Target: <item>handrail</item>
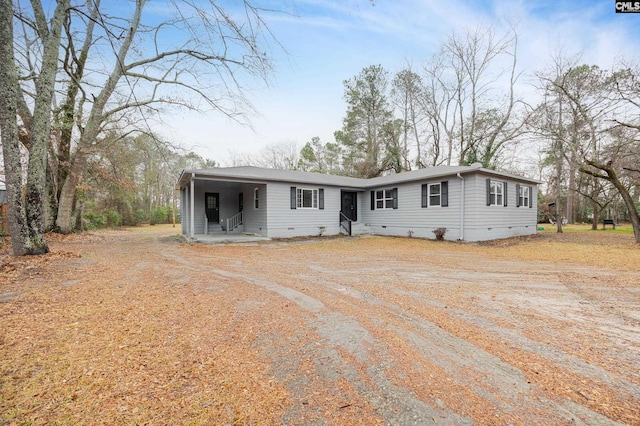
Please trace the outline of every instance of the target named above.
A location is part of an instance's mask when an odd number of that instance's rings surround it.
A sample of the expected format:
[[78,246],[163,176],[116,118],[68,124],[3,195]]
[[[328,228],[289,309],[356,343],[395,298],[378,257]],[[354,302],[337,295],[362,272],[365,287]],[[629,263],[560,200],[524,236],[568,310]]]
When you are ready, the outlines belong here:
[[229,218],[226,219],[226,232],[227,234],[232,230],[236,228],[240,225],[243,224],[243,213],[242,211]]
[[[339,217],[340,221],[340,225],[348,234],[350,237],[352,234],[352,220],[347,217],[341,212],[338,213],[340,213]],[[344,224],[346,223],[347,225]]]

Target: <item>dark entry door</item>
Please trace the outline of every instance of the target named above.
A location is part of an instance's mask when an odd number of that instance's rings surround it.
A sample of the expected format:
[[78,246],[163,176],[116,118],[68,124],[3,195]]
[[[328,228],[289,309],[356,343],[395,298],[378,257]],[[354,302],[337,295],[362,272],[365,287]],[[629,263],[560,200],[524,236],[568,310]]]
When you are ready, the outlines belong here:
[[206,213],[208,220],[208,222],[219,223],[219,193],[205,193],[205,205]]
[[342,191],[341,198],[341,211],[344,216],[353,221],[357,221],[357,193],[350,191]]

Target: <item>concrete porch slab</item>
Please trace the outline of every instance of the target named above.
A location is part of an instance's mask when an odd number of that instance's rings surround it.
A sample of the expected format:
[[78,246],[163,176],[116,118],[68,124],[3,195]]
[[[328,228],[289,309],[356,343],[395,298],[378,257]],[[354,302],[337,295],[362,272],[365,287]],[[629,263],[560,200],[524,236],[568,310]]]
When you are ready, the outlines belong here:
[[236,233],[232,233],[228,234],[224,233],[218,234],[196,234],[191,238],[187,238],[188,241],[193,243],[212,244],[223,244],[246,243],[265,241],[269,241],[269,238],[254,234]]

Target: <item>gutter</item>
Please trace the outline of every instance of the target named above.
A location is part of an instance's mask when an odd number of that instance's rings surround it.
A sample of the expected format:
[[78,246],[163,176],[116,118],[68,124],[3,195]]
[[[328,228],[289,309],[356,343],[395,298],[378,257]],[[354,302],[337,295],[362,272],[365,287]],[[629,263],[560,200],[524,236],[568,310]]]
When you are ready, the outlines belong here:
[[464,240],[464,218],[465,196],[465,181],[460,172],[458,172],[457,177],[461,180],[460,185],[461,189],[460,216],[460,233],[459,240],[462,241]]

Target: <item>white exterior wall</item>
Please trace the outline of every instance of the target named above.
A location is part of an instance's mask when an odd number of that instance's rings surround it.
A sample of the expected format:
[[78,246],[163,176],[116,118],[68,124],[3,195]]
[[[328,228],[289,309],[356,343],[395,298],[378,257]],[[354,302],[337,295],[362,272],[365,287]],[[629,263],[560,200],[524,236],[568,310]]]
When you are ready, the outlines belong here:
[[[341,197],[340,188],[335,187],[304,184],[268,183],[267,190],[269,200],[268,211],[268,238],[285,238],[290,237],[319,235],[323,226],[322,235],[335,235],[339,233],[339,216]],[[324,209],[309,209],[302,208],[290,209],[291,187],[309,189],[324,189]]]
[[[248,233],[259,234],[257,235],[268,236],[267,223],[268,211],[267,192],[268,190],[267,185],[261,184],[242,184],[239,191],[243,193],[244,208],[243,213],[244,231]],[[254,192],[255,188],[258,188],[258,209],[255,208],[254,199]]]
[[[474,241],[481,241],[535,234],[537,227],[537,186],[526,183],[521,184],[532,188],[531,195],[533,202],[533,207],[517,207],[516,181],[508,179],[479,174],[466,177],[467,193],[465,201],[466,206],[465,223],[465,240]],[[507,183],[507,206],[486,206],[486,182],[486,178]]]
[[[421,238],[436,239],[433,231],[437,228],[447,228],[445,239],[454,240],[459,239],[460,229],[460,181],[456,176],[424,181],[419,181],[386,187],[375,188],[373,191],[377,190],[398,188],[398,209],[391,209],[371,210],[371,190],[366,191],[361,198],[363,202],[360,206],[361,219],[371,234],[401,236],[411,236]],[[448,207],[437,206],[422,208],[422,184],[439,183],[448,181]]]

